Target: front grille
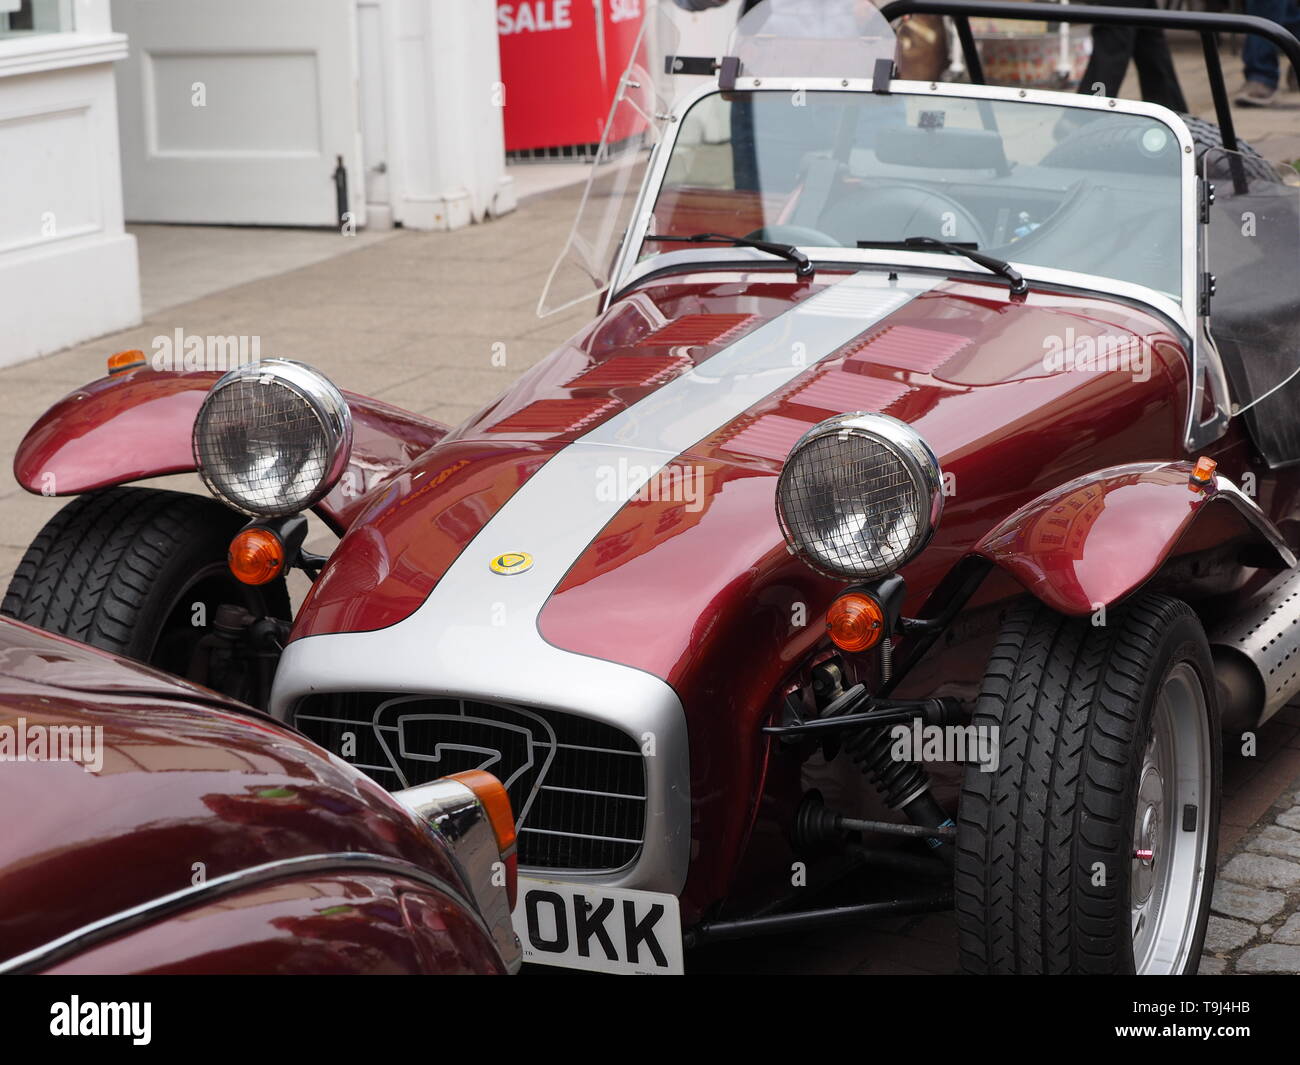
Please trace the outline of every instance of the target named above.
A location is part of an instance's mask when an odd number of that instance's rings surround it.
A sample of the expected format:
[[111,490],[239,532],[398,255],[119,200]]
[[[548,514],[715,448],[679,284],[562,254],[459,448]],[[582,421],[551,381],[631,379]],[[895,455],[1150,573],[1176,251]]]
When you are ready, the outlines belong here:
[[636,740],[606,723],[565,713],[461,699],[390,693],[334,693],[307,697],[295,708],[294,725],[306,736],[361,769],[391,791],[416,786],[455,772],[484,768],[506,783],[516,820],[520,865],[543,869],[614,870],[633,862],[640,850],[645,827],[646,769]]

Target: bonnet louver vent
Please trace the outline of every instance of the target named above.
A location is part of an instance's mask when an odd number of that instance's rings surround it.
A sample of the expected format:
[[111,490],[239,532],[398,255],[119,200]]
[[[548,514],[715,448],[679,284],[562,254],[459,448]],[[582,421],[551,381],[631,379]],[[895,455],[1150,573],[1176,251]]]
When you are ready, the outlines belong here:
[[756,316],[746,314],[688,314],[671,321],[640,340],[640,344],[648,346],[704,346],[715,345],[735,339]]
[[573,389],[592,389],[605,390],[621,387],[635,387],[662,383],[676,376],[692,365],[692,360],[684,355],[624,355],[613,357],[591,368],[568,382],[566,387]]
[[487,428],[488,432],[498,433],[509,432],[561,434],[585,429],[598,421],[605,415],[623,406],[615,399],[549,399],[536,401]]
[[864,366],[871,364],[929,374],[934,372],[970,344],[970,338],[940,331],[911,326],[895,325],[851,346],[847,351],[843,368],[862,373]]
[[906,384],[857,374],[846,374],[838,369],[823,374],[790,392],[786,398],[787,402],[831,413],[840,413],[854,411],[883,411],[911,390]]

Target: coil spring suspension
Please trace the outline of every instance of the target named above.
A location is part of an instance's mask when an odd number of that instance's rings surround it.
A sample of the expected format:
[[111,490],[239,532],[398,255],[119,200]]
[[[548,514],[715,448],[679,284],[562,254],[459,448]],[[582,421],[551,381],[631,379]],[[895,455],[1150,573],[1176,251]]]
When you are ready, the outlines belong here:
[[[890,808],[899,810],[929,790],[928,775],[919,763],[895,761],[890,754],[892,725],[882,725],[874,728],[866,728],[850,735],[843,741],[842,748],[872,783]],[[892,676],[892,642],[885,638],[879,645],[879,662],[881,685],[887,684]],[[826,714],[834,715],[851,709],[846,696],[827,707]]]
[[[845,741],[844,748],[853,762],[871,781],[889,807],[902,811],[913,824],[930,828],[946,828],[954,824],[931,793],[929,777],[923,766],[915,762],[895,760],[891,753],[892,739],[890,726],[880,726],[856,732]],[[926,839],[931,848],[940,848],[945,844],[939,834]]]
[[[862,729],[848,736],[843,743],[843,749],[854,763],[868,778],[890,808],[903,811],[914,824],[934,828],[952,825],[951,820],[930,793],[929,777],[923,766],[917,762],[896,760],[890,751],[893,746],[892,724]],[[880,667],[882,683],[888,683],[892,673],[892,643],[887,639],[880,644]],[[929,704],[941,721],[949,711],[945,700],[936,700]],[[847,695],[837,706],[827,707],[830,714],[848,710]],[[931,847],[941,847],[942,841],[936,837],[929,840]]]
[[875,787],[887,805],[899,810],[929,790],[929,779],[925,769],[918,763],[895,760],[891,755],[893,740],[890,725],[858,731],[844,741],[844,750]]

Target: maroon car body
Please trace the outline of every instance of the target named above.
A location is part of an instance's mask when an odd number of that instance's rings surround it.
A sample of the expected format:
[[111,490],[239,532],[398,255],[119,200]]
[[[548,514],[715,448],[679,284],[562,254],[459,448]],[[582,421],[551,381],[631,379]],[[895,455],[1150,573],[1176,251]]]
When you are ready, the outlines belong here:
[[[0,623],[0,726],[11,744],[0,770],[0,801],[13,815],[0,847],[0,970],[55,973],[314,973],[505,973],[509,966],[473,900],[472,886],[444,838],[428,830],[372,781],[257,711],[175,678],[14,622]],[[73,760],[14,760],[23,738],[72,732],[101,736],[92,768]]]

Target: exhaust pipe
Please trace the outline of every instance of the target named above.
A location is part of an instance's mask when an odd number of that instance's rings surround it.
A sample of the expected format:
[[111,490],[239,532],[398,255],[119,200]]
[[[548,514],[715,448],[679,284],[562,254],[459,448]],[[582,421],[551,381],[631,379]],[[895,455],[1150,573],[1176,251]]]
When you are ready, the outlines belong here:
[[1224,729],[1248,729],[1260,725],[1300,693],[1300,569],[1286,570],[1249,598],[1232,619],[1212,628],[1208,635],[1216,672],[1216,684]]

